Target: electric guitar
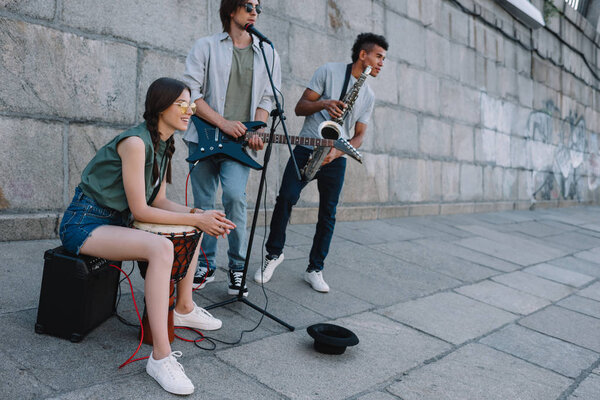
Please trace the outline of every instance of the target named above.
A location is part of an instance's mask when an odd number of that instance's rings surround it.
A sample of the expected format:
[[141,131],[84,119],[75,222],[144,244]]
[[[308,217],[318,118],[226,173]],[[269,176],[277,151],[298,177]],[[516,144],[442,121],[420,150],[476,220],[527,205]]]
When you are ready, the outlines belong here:
[[[198,146],[195,152],[186,159],[187,162],[193,164],[206,158],[219,154],[227,156],[251,168],[259,170],[263,167],[246,153],[247,139],[256,134],[265,142],[269,141],[270,133],[259,133],[255,131],[266,126],[265,122],[259,121],[251,121],[242,123],[248,128],[246,134],[238,138],[234,138],[220,131],[217,127],[194,115],[191,118],[198,134]],[[362,163],[362,156],[347,140],[340,138],[336,140],[312,138],[296,136],[289,136],[290,143],[311,146],[317,146],[334,147]],[[287,144],[285,135],[274,134],[273,144]]]

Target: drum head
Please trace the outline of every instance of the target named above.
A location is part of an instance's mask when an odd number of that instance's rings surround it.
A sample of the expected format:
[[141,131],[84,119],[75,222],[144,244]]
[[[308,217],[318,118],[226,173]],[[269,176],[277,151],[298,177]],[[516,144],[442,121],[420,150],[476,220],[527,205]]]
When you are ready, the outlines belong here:
[[138,229],[157,234],[174,234],[174,235],[192,232],[199,231],[196,227],[184,225],[169,225],[149,223],[134,221],[132,226]]

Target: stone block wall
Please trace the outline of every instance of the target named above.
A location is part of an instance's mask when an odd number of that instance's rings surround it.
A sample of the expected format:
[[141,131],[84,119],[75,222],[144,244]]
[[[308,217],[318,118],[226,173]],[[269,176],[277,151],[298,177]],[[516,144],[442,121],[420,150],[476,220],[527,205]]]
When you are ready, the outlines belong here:
[[[364,165],[349,161],[339,215],[340,219],[360,219],[465,212],[474,212],[599,202],[600,155],[598,145],[600,113],[598,31],[562,0],[551,1],[558,12],[546,20],[547,27],[531,31],[491,0],[263,0],[264,11],[258,22],[259,29],[273,40],[282,60],[282,89],[289,133],[298,134],[303,120],[293,114],[294,106],[316,67],[328,61],[350,61],[350,47],[358,33],[369,30],[386,36],[391,44],[385,66],[378,78],[368,80],[378,99],[363,147]],[[181,77],[186,55],[195,39],[222,30],[218,14],[219,0],[160,1],[0,0],[0,134],[4,141],[0,157],[0,240],[33,239],[55,237],[59,220],[84,167],[97,149],[119,132],[141,121],[146,88],[159,76]],[[266,191],[266,212],[272,209],[288,154],[286,146],[276,146],[269,166]],[[187,170],[186,149],[178,135],[174,180],[168,191],[171,198],[184,203]],[[294,214],[293,222],[315,221],[318,196],[315,183],[309,184]],[[252,171],[247,190],[250,210],[254,206],[260,174]],[[532,1],[541,10],[543,0]]]

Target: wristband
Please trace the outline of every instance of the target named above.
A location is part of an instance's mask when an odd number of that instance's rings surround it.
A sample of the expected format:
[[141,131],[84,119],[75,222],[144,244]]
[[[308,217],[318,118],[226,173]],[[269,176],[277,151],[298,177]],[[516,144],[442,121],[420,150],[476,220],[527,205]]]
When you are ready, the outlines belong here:
[[189,213],[193,214],[197,213],[195,212],[200,210],[198,208],[191,208],[189,212]]

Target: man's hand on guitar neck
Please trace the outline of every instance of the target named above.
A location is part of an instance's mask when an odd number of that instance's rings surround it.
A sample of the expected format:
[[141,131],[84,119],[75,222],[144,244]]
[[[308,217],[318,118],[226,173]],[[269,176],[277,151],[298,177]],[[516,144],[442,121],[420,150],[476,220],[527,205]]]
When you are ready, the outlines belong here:
[[[248,138],[248,144],[249,148],[255,151],[262,150],[264,147],[264,142],[258,135],[254,134],[252,136]],[[264,128],[259,129],[255,132],[259,133],[263,133],[264,132]]]

